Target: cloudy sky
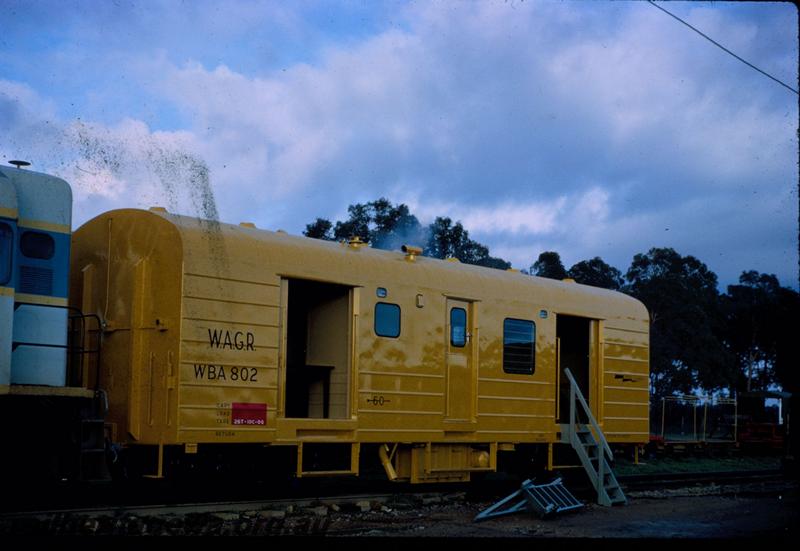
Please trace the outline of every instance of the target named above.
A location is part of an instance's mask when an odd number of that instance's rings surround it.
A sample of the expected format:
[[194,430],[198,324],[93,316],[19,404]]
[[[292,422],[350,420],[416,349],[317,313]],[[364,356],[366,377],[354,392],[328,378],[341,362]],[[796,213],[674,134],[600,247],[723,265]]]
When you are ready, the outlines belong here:
[[[33,169],[62,176],[74,186],[75,227],[109,208],[162,205],[174,211],[299,233],[317,217],[344,219],[348,204],[384,197],[408,204],[424,224],[440,214],[461,221],[473,237],[519,268],[527,268],[543,250],[558,250],[566,266],[597,255],[625,272],[634,254],[658,246],[697,256],[719,275],[722,289],[747,268],[776,274],[784,285],[798,286],[798,96],[737,60],[647,2],[519,1],[227,1],[3,1],[0,8],[0,162],[21,158],[33,162]],[[797,12],[791,3],[667,2],[663,6],[764,71],[798,88]]]

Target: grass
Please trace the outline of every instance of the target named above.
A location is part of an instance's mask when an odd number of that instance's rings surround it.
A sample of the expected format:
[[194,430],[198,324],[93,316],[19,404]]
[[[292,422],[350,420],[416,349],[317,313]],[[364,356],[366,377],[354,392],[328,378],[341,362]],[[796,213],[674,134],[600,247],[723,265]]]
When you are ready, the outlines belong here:
[[734,455],[718,457],[686,454],[679,456],[669,456],[653,458],[641,458],[637,466],[631,459],[619,456],[615,461],[614,471],[619,476],[676,473],[711,472],[717,472],[778,469],[781,465],[780,456],[738,456]]

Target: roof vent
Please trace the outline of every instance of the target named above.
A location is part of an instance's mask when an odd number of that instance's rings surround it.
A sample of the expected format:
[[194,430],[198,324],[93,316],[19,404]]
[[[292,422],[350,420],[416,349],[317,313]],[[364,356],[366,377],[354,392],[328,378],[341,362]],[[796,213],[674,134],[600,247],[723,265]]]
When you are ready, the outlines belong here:
[[366,243],[358,236],[353,236],[349,238],[348,243],[349,246],[354,249],[357,250],[363,247]]
[[157,206],[153,206],[148,209],[152,212],[167,213],[168,213],[167,209],[165,207]]
[[456,263],[460,263],[460,261],[458,258],[450,256],[452,257],[446,257],[445,261],[450,262]]
[[19,169],[31,165],[31,163],[26,161],[20,160],[11,160],[10,159],[9,164],[16,166]]
[[407,245],[402,245],[401,249],[406,255],[405,259],[411,262],[415,262],[416,256],[422,256],[423,248]]
[[562,282],[569,283],[576,283],[576,281],[572,278],[564,278],[563,277]]
[[240,224],[238,224],[242,227],[251,228],[256,228],[255,224],[251,222],[240,222]]

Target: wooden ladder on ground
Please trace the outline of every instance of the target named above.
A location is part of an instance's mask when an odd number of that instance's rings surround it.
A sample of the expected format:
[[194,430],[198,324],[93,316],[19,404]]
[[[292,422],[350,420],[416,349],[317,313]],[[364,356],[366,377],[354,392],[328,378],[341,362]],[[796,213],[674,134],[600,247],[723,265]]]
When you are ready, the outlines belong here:
[[[626,504],[627,500],[613,472],[611,465],[613,454],[583,395],[569,370],[565,368],[564,372],[570,383],[570,398],[569,423],[562,426],[562,442],[569,443],[575,450],[597,493],[597,503],[604,506],[610,506],[618,504]],[[588,423],[578,421],[579,411],[583,418],[588,419]]]

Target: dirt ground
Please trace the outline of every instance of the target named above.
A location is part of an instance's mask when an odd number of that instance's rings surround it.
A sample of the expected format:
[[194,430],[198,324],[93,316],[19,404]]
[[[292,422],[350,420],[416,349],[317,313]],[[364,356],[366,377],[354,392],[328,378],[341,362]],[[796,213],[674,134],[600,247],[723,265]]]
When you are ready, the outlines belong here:
[[492,503],[468,501],[464,495],[417,497],[399,496],[387,502],[365,502],[337,505],[331,504],[295,509],[188,513],[138,514],[109,512],[98,516],[58,514],[35,518],[0,519],[0,535],[194,535],[317,536],[385,539],[392,538],[625,538],[651,539],[672,538],[797,538],[800,513],[798,484],[794,482],[775,482],[740,486],[698,486],[669,490],[628,492],[628,505],[608,508],[589,503],[583,508],[544,520],[531,513],[520,513],[476,523],[472,519]]
[[729,538],[766,536],[773,537],[785,537],[797,534],[798,502],[795,496],[690,496],[663,498],[632,498],[627,506],[608,508],[590,504],[583,509],[546,520],[542,520],[531,514],[517,514],[478,523],[470,522],[480,508],[468,506],[433,512],[426,518],[420,518],[416,527],[406,523],[389,528],[376,526],[371,530],[359,532],[366,535],[382,535],[444,537],[448,536],[471,537],[620,538]]

